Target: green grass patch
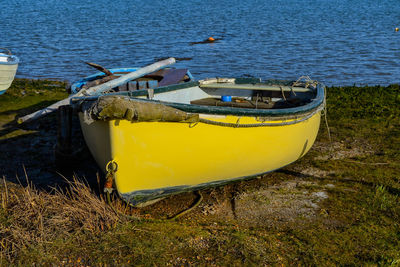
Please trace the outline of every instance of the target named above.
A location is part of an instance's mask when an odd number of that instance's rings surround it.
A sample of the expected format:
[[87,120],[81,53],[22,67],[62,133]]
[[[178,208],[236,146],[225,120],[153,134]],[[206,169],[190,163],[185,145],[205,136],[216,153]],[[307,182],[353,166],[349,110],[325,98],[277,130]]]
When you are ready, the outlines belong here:
[[61,81],[39,80],[20,79],[16,79],[12,84],[5,94],[0,97],[0,114],[20,113],[21,110],[28,111],[34,111],[39,108],[45,107],[53,102],[63,99],[68,95],[65,89],[66,83]]
[[[209,266],[232,265],[238,266],[281,265],[314,265],[321,266],[344,265],[367,265],[400,266],[400,90],[398,84],[385,87],[331,87],[327,89],[327,115],[333,143],[328,140],[326,124],[322,122],[319,136],[313,149],[303,158],[279,172],[275,172],[254,180],[203,191],[204,202],[190,213],[176,220],[164,219],[188,206],[192,200],[190,193],[175,196],[141,210],[126,208],[119,201],[113,201],[113,209],[88,186],[77,181],[71,183],[69,192],[50,192],[8,183],[0,182],[0,265],[105,265],[138,265]],[[0,97],[0,126],[7,128],[11,124],[15,131],[27,131],[13,123],[15,116],[24,115],[67,96],[63,82],[17,79],[5,95]],[[264,223],[254,224],[240,221],[240,214],[234,214],[235,199],[245,193],[249,194],[249,201],[263,205],[270,216]],[[294,203],[297,196],[301,197],[302,203],[310,196],[306,213],[294,213],[297,217],[287,220],[293,206],[275,202],[289,199]],[[326,194],[327,198],[315,198],[321,192]],[[286,210],[272,210],[283,206]],[[5,141],[11,136],[3,135]],[[265,193],[257,195],[258,191]]]

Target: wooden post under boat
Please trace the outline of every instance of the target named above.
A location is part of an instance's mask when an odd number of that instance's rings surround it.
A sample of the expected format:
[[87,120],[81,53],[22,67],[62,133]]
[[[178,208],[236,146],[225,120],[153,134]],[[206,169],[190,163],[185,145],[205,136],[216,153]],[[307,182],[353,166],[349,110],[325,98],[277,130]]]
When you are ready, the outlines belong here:
[[58,108],[57,112],[58,126],[57,131],[57,135],[56,154],[68,155],[71,154],[72,150],[71,146],[72,142],[72,118],[73,110],[71,106],[69,105],[63,105]]

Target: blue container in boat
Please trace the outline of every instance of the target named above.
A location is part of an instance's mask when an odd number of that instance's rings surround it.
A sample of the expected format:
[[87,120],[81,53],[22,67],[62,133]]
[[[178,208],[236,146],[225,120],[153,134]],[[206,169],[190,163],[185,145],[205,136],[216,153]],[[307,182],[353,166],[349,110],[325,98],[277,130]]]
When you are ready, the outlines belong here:
[[228,95],[223,95],[221,98],[222,102],[231,102],[232,101],[232,97]]

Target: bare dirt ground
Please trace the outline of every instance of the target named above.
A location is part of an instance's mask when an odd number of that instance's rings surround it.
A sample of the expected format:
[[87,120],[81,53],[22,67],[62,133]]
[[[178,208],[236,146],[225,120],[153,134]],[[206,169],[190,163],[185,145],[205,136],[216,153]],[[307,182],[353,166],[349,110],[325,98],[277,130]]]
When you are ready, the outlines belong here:
[[[400,101],[399,87],[368,87],[332,88],[328,89],[332,142],[328,138],[326,125],[322,124],[317,140],[312,148],[303,158],[277,171],[252,179],[240,181],[223,186],[174,195],[142,208],[133,208],[115,198],[110,205],[101,194],[104,178],[85,146],[76,121],[74,135],[74,156],[55,159],[54,150],[57,138],[56,116],[51,115],[32,123],[17,125],[16,118],[38,109],[66,96],[65,89],[48,81],[33,81],[17,80],[12,89],[0,98],[0,175],[4,180],[0,185],[0,265],[77,265],[146,265],[198,266],[245,265],[253,266],[318,265],[372,265],[397,266],[400,261],[399,199],[400,195],[399,162],[400,127],[398,108]],[[89,186],[79,183],[66,183],[74,177],[88,181]],[[171,218],[190,208],[188,212],[176,219]],[[55,187],[63,189],[55,192]]]

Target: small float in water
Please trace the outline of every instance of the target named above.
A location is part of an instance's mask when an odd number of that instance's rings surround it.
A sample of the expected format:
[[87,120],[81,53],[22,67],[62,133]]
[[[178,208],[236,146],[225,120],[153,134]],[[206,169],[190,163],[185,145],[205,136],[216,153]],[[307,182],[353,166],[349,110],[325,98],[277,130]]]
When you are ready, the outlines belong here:
[[0,50],[4,51],[5,52],[0,52],[0,95],[4,94],[6,91],[11,85],[12,81],[13,81],[18,67],[19,61],[18,57],[15,57],[17,56],[11,54],[11,51],[5,48],[0,48]]
[[305,79],[293,82],[273,81],[262,82],[254,78],[215,78],[143,90],[125,91],[103,95],[72,98],[72,102],[79,111],[80,121],[85,140],[98,165],[107,173],[108,187],[112,181],[117,191],[122,198],[133,205],[144,205],[169,195],[228,183],[235,180],[253,177],[278,169],[291,163],[304,156],[314,143],[319,129],[321,113],[325,103],[325,90],[323,85],[309,79]]

